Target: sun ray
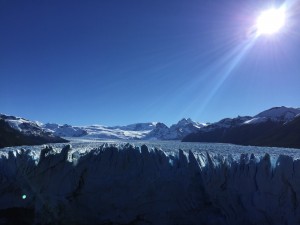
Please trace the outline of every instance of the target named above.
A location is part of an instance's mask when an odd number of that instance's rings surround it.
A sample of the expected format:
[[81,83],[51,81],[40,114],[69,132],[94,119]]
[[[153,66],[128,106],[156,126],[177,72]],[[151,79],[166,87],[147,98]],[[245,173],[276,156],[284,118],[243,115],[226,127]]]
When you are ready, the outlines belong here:
[[258,18],[256,22],[257,34],[260,35],[270,35],[279,32],[281,29],[285,24],[286,17],[285,14],[285,9],[286,8],[282,7],[278,9],[274,8],[272,8],[268,10],[262,12]]

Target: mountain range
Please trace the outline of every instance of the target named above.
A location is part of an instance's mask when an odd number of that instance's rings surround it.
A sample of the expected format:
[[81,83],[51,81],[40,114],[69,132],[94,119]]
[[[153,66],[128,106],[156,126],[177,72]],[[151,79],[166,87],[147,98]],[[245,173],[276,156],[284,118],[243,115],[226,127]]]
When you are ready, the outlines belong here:
[[110,139],[133,140],[180,140],[187,135],[191,133],[196,132],[205,125],[195,122],[190,119],[182,119],[176,124],[169,127],[164,124],[159,122],[137,123],[124,126],[107,126],[101,125],[79,126],[74,126],[66,124],[62,125],[54,123],[48,123],[44,124],[32,121],[19,117],[0,114],[0,148],[4,147],[26,145],[36,145],[50,143],[56,143],[67,142],[69,141],[63,138],[78,137],[89,139]]
[[190,134],[183,138],[182,142],[216,142],[246,145],[279,147],[287,147],[300,148],[300,108],[290,108],[282,106],[283,107],[275,107],[260,113],[253,117],[247,116],[243,117],[229,118],[224,119],[216,123],[209,125],[194,133]]
[[54,123],[48,123],[44,124],[17,117],[0,114],[0,147],[24,145],[33,145],[58,142],[68,142],[66,139],[70,137],[79,137],[89,139],[110,139],[133,140],[181,140],[184,142],[215,142],[245,145],[288,147],[300,148],[300,108],[292,108],[281,106],[283,107],[275,107],[262,112],[254,116],[239,116],[235,118],[225,118],[215,123],[207,124],[202,124],[189,119],[183,119],[169,127],[163,123],[159,122],[137,123],[124,126],[111,126],[97,125],[83,126],[61,125]]
[[63,137],[80,137],[102,139],[106,139],[149,140],[180,140],[187,135],[191,133],[196,132],[205,125],[195,122],[190,119],[186,119],[184,118],[177,123],[169,127],[163,123],[159,122],[139,123],[132,124],[124,126],[113,126],[113,127],[101,125],[81,126],[77,126],[52,124],[48,123],[41,126],[49,132],[53,133],[55,135]]
[[61,137],[56,136],[42,128],[39,123],[24,119],[19,117],[11,116],[0,114],[0,148],[5,147],[25,145],[38,145],[48,143],[64,143],[69,142]]

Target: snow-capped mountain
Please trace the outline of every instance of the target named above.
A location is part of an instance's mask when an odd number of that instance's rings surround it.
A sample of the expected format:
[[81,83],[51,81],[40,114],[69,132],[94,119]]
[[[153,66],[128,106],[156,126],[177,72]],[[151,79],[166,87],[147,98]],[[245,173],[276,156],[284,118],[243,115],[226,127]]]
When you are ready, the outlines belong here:
[[196,122],[192,121],[189,117],[189,120],[184,118],[177,123],[178,124],[173,124],[170,128],[166,126],[166,125],[162,123],[158,123],[154,129],[144,138],[146,139],[167,140],[180,140],[187,135],[198,131],[203,127],[206,125]]
[[48,123],[43,125],[42,126],[42,127],[55,135],[63,137],[80,137],[86,135],[87,135],[87,131],[79,127],[68,125],[69,124],[60,125],[53,123]]
[[4,120],[10,127],[24,134],[29,135],[38,135],[42,130],[37,122],[32,121],[19,117],[12,116],[1,114],[0,115],[0,119]]
[[252,117],[248,116],[242,116],[244,117],[239,116],[235,118],[227,118],[223,119],[218,122],[210,124],[202,129],[204,131],[209,131],[217,129],[229,128],[238,126],[242,125],[248,121],[252,119]]
[[285,123],[291,121],[296,117],[300,115],[300,109],[298,108],[290,108],[282,106],[283,107],[275,107],[264,111],[260,113],[253,117],[249,116],[239,116],[235,118],[226,118],[214,123],[208,124],[210,125],[205,126],[200,130],[203,131],[212,131],[216,129],[225,129],[232,128],[244,125],[257,124],[264,123],[268,121],[276,122],[281,123]]
[[300,108],[295,108],[280,106],[282,107],[275,107],[257,114],[254,118],[265,118],[270,119],[276,121],[281,121],[288,122],[292,120],[299,114],[300,114]]
[[180,140],[187,135],[191,133],[193,133],[199,131],[199,129],[207,125],[205,124],[203,124],[193,121],[189,118],[187,119],[183,118],[183,119],[178,122],[179,123],[172,125],[170,128],[170,132],[171,136],[176,137],[173,139],[178,139]]
[[276,107],[260,113],[253,117],[247,116],[230,119],[228,118],[204,127],[196,133],[190,134],[183,138],[183,141],[210,142],[217,142],[238,144],[245,145],[275,146],[280,147],[293,147],[300,148],[300,116],[299,118],[300,108]]
[[141,124],[137,124],[125,126],[107,127],[109,126],[98,125],[86,126],[82,127],[87,133],[88,134],[83,137],[91,138],[110,139],[125,139],[123,140],[130,139],[140,139],[144,137],[146,135],[152,130],[151,126],[145,125],[143,124],[145,123],[139,123]]
[[65,142],[69,142],[65,140],[48,132],[41,127],[38,122],[31,121],[20,117],[11,116],[0,114],[0,147],[8,146],[23,145],[35,145],[48,143]]
[[129,131],[146,131],[153,130],[156,126],[157,122],[151,122],[147,123],[136,123],[124,126],[119,126],[107,127],[110,129],[117,129]]
[[260,113],[255,116],[244,122],[244,124],[253,124],[264,123],[268,121],[278,122],[280,123],[282,122],[287,123],[291,121],[295,118],[300,115],[300,108],[294,108],[282,106],[280,107],[274,107],[270,109],[264,111]]
[[[297,118],[300,118],[300,108],[292,108],[281,106],[283,107],[275,107],[260,113],[255,116],[239,116],[235,118],[227,118],[223,119],[218,122],[209,124],[201,124],[190,119],[183,119],[169,127],[163,123],[159,122],[137,123],[124,126],[107,126],[101,125],[81,126],[61,125],[53,123],[48,123],[43,125],[40,123],[31,121],[18,117],[3,115],[0,114],[2,119],[8,127],[26,136],[47,136],[47,141],[51,137],[55,140],[54,136],[67,137],[81,137],[93,139],[108,139],[139,140],[176,140],[191,141],[214,142],[220,142],[249,145],[285,146],[285,147],[298,146],[298,141],[293,137],[298,137],[297,129],[298,123],[294,122]],[[292,131],[285,134],[287,127]],[[280,136],[276,137],[280,132]],[[2,128],[4,130],[9,128]]]
[[44,128],[56,135],[64,137],[78,137],[106,139],[127,139],[160,140],[181,140],[185,136],[193,132],[196,132],[205,125],[195,122],[190,119],[181,119],[178,123],[171,126],[170,128],[163,123],[158,122],[144,123],[137,123],[124,126],[105,126],[101,125],[81,126],[61,125],[50,123],[43,125]]
[[169,127],[162,123],[156,122],[140,123],[136,123],[124,126],[107,126],[101,125],[79,126],[74,126],[66,124],[62,125],[54,123],[49,123],[43,124],[39,122],[35,122],[18,117],[4,115],[0,114],[1,117],[10,128],[23,134],[29,136],[40,136],[42,135],[52,137],[56,140],[54,137],[81,137],[93,139],[105,139],[142,140],[181,140],[185,136],[193,132],[196,132],[205,125],[192,121],[191,119],[183,119],[169,128]]
[[153,129],[154,129],[157,123],[153,122],[154,123],[138,123],[125,126],[115,126],[111,127],[102,125],[78,126],[73,126],[65,124],[66,125],[61,125],[50,123],[43,125],[44,128],[56,135],[64,137],[83,137],[87,138],[112,139],[140,139],[144,137]]
[[146,137],[144,137],[144,139],[153,140],[164,140],[166,136],[170,137],[170,130],[168,126],[163,123],[160,123],[160,122],[156,124],[156,126],[152,131],[148,133]]

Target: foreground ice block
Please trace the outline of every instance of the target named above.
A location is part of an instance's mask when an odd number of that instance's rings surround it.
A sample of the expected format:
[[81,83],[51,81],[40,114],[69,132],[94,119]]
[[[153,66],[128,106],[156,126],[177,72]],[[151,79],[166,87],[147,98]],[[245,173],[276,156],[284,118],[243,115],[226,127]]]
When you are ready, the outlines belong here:
[[162,150],[150,149],[145,145],[137,147],[128,144],[121,146],[104,145],[85,153],[73,151],[70,145],[65,146],[59,153],[50,147],[42,149],[38,160],[34,159],[31,151],[20,150],[3,155],[0,159],[0,224],[133,224],[203,224],[207,225],[264,224],[299,224],[300,218],[299,204],[300,200],[300,161],[288,156],[280,155],[274,165],[267,154],[260,160],[253,155],[242,154],[238,160],[227,156],[207,154],[196,154],[179,150],[177,155],[166,155]]

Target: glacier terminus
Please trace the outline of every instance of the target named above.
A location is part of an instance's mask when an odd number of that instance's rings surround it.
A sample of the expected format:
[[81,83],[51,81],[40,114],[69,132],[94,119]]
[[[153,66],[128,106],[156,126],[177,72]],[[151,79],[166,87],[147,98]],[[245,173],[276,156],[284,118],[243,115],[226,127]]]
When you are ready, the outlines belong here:
[[15,147],[1,149],[0,168],[0,220],[2,224],[191,224],[221,225],[256,224],[298,224],[300,219],[299,203],[300,189],[300,155],[296,149],[287,149],[238,146],[226,144],[208,144],[182,143],[177,141],[161,142],[127,142],[112,141],[108,143],[81,141],[74,139],[70,144],[55,144],[51,146]]

